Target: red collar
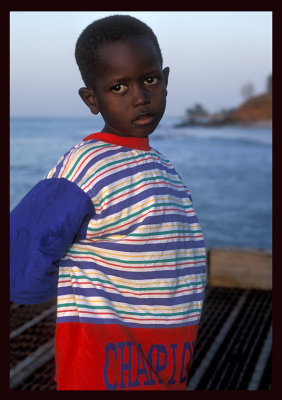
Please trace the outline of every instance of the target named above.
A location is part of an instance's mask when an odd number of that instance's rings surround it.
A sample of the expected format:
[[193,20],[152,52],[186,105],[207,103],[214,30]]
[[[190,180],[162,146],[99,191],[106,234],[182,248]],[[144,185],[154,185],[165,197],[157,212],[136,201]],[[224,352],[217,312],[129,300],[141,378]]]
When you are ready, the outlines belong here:
[[103,132],[98,132],[96,133],[90,134],[90,135],[83,139],[83,141],[86,141],[94,139],[96,140],[100,140],[104,142],[114,144],[125,147],[134,149],[143,150],[147,150],[145,151],[151,150],[151,148],[149,144],[149,138],[125,137],[112,134]]

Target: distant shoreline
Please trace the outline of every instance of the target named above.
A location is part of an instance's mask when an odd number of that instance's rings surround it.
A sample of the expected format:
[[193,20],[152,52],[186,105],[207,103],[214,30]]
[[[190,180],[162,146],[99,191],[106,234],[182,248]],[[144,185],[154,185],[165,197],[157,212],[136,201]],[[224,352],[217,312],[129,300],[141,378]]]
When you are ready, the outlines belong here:
[[175,127],[188,126],[204,126],[208,127],[213,126],[239,126],[272,127],[272,91],[270,88],[267,92],[250,98],[234,110],[225,110],[215,113],[208,113],[200,104],[196,104],[193,108],[188,109],[186,119],[179,124],[176,124]]
[[190,127],[205,127],[209,128],[218,127],[229,127],[227,126],[234,127],[268,127],[272,128],[272,120],[267,120],[265,121],[245,122],[239,122],[233,123],[229,122],[223,123],[195,123],[181,122],[177,124],[173,124],[175,128]]

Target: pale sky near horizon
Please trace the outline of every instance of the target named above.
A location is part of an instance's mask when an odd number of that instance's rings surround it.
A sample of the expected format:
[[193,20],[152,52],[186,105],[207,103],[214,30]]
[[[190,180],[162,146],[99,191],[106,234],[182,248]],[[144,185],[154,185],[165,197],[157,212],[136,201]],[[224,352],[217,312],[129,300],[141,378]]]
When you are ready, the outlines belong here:
[[10,13],[10,116],[89,116],[90,112],[79,97],[78,89],[84,85],[74,58],[74,51],[76,40],[83,29],[94,20],[113,14],[128,14],[140,19],[151,27],[157,36],[163,54],[164,66],[170,67],[166,116],[181,116],[185,114],[185,110],[197,103],[201,103],[207,110],[212,112],[225,108],[233,108],[243,102],[242,87],[247,83],[252,83],[255,95],[265,92],[267,77],[272,74],[272,12],[255,11],[251,12],[226,11],[222,12],[154,11],[127,11],[85,11],[38,12],[22,11]]

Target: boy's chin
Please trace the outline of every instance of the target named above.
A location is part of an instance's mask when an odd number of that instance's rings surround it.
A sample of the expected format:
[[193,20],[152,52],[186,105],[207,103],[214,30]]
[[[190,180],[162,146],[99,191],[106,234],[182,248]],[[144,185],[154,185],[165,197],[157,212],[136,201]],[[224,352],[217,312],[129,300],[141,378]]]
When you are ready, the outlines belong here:
[[156,123],[145,125],[147,126],[134,126],[133,130],[132,128],[131,136],[140,137],[147,137],[152,134],[155,130],[159,124],[154,121]]
[[126,129],[122,130],[106,128],[108,127],[106,125],[101,132],[106,133],[108,133],[123,137],[131,137],[142,138],[146,138],[153,133],[156,128],[155,126],[137,127],[132,126],[132,129]]

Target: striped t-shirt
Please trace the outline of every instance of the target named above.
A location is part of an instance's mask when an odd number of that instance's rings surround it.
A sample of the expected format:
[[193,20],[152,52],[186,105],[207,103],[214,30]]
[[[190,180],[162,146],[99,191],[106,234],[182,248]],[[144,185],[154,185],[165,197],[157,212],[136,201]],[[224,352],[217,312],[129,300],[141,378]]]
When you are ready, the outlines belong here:
[[[89,136],[63,156],[55,167],[47,174],[38,191],[48,193],[42,202],[45,207],[47,229],[37,234],[41,254],[47,254],[46,275],[37,279],[47,281],[47,273],[53,277],[52,286],[42,286],[46,299],[54,295],[54,279],[57,278],[56,378],[59,390],[132,389],[185,389],[201,314],[206,275],[206,262],[203,235],[194,210],[190,193],[169,161],[162,154],[150,147],[148,138],[127,138],[105,133],[97,133]],[[18,300],[24,297],[24,293],[18,293]],[[34,301],[41,296],[34,293]],[[25,294],[32,289],[26,288]]]

